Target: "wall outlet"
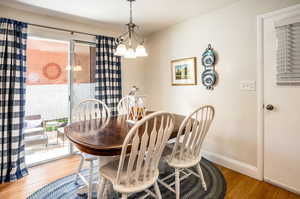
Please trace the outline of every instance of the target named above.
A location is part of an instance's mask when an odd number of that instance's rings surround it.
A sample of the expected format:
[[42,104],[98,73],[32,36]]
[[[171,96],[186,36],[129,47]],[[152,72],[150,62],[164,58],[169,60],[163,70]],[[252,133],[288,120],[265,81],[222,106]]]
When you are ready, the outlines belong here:
[[244,80],[240,82],[240,90],[255,91],[256,89],[256,82],[253,80]]

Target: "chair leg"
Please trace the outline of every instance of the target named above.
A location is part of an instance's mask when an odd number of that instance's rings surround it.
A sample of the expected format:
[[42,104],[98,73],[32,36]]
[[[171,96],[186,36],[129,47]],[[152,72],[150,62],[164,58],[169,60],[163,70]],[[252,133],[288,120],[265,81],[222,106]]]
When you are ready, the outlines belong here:
[[127,199],[128,195],[129,194],[124,194],[123,192],[121,199]]
[[97,193],[98,191],[97,195],[97,199],[101,199],[103,197],[104,187],[105,189],[106,179],[103,177],[102,176],[98,186],[98,190]]
[[204,178],[203,174],[200,164],[201,163],[197,164],[196,168],[199,175],[200,175],[202,183],[202,186],[206,192],[207,190],[207,188]]
[[179,169],[177,168],[175,168],[175,181],[176,195],[176,199],[180,199],[180,178]]
[[59,131],[56,131],[57,135],[57,146],[59,144],[58,139],[58,135],[59,137],[58,132]]
[[89,176],[88,192],[88,199],[92,199],[93,184],[93,161],[90,161]]
[[158,199],[162,199],[161,193],[157,182],[155,182],[154,187],[156,194]]
[[63,141],[63,145],[64,147],[65,138],[64,134],[62,135]]
[[75,183],[77,183],[78,182],[79,174],[81,171],[83,166],[84,160],[84,158],[81,154],[81,158],[77,173],[76,177],[75,178]]

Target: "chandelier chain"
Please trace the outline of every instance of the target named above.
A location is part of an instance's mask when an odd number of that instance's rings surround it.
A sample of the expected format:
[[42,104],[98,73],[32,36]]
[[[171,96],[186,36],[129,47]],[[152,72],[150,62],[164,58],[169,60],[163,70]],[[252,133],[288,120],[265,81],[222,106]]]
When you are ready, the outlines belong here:
[[132,1],[130,1],[130,23],[133,23],[132,8]]

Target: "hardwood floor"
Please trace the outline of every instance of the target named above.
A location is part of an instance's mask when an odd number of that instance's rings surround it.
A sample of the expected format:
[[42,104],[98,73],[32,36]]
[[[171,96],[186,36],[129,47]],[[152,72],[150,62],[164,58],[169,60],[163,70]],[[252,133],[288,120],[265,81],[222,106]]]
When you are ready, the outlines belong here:
[[[38,189],[51,182],[62,177],[76,172],[79,162],[79,156],[73,156],[68,158],[67,158],[53,162],[42,165],[29,169],[30,175],[29,175],[18,181],[13,183],[5,184],[0,185],[0,199],[24,199],[32,193]],[[227,183],[227,190],[226,199],[300,199],[300,196],[287,191],[272,185],[265,182],[258,181],[254,179],[238,173],[224,167],[218,166],[222,171],[226,179]]]

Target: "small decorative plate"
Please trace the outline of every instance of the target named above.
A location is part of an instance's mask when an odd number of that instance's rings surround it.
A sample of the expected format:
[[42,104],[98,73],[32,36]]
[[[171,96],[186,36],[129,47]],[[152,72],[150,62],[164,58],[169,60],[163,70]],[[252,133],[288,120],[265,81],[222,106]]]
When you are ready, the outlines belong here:
[[53,80],[57,79],[61,74],[62,72],[60,65],[59,65],[55,63],[50,63],[46,64],[43,68],[43,75],[48,79]]
[[216,82],[216,74],[214,70],[210,69],[205,69],[207,70],[204,70],[201,76],[203,85],[207,87],[209,89],[211,89]]
[[202,65],[205,67],[209,67],[214,65],[215,59],[215,58],[213,50],[210,45],[209,46],[202,55]]

